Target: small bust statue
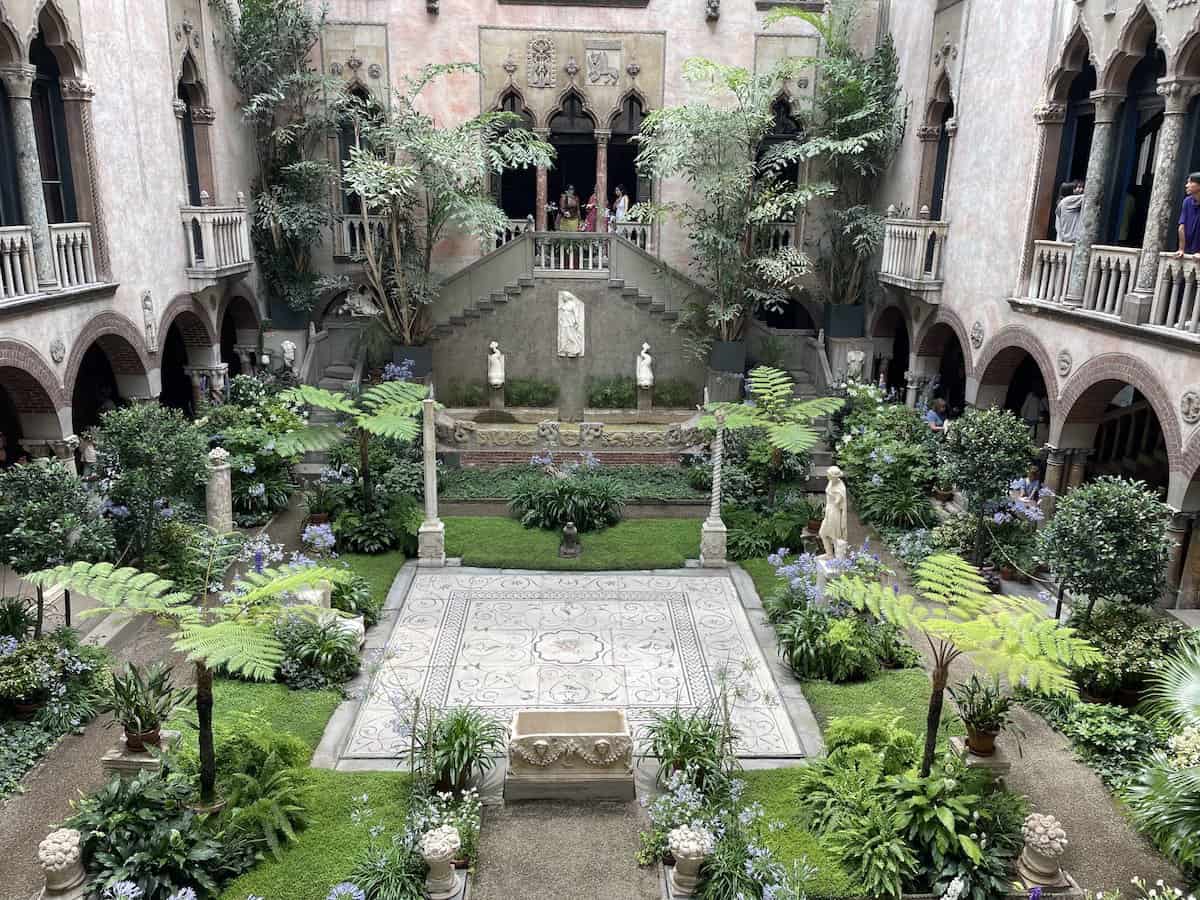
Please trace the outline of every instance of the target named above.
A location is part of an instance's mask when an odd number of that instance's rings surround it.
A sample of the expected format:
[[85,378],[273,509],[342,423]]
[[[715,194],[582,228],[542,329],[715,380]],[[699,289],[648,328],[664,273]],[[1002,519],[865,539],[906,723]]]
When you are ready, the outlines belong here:
[[578,558],[581,554],[581,548],[578,538],[578,531],[573,521],[568,521],[562,530],[562,540],[559,550],[559,556],[563,558]]
[[838,558],[837,547],[839,542],[848,543],[847,503],[847,494],[840,467],[830,466],[827,472],[827,480],[825,511],[819,533],[825,553],[825,558],[830,559]]
[[644,342],[636,362],[636,380],[638,388],[650,388],[654,385],[653,364],[653,358],[649,353],[650,345]]
[[284,340],[280,346],[285,367],[289,369],[293,369],[296,358],[297,347],[295,343],[289,340]]
[[865,353],[860,350],[850,350],[847,354],[847,380],[853,382],[860,382],[863,378],[865,359]]
[[500,350],[498,342],[493,340],[489,345],[489,353],[487,358],[488,376],[488,383],[491,387],[498,388],[503,386],[505,382],[505,356]]

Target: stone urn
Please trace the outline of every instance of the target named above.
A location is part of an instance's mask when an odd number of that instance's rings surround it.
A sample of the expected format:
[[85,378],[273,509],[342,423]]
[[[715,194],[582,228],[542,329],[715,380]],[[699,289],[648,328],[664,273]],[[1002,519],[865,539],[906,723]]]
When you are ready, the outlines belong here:
[[1060,865],[1060,859],[1068,845],[1066,832],[1054,816],[1034,813],[1027,816],[1022,827],[1024,847],[1017,863],[1018,872],[1027,886],[1061,886],[1067,882]]
[[426,896],[431,900],[448,900],[458,895],[458,880],[453,863],[458,856],[462,847],[460,835],[454,826],[443,825],[426,832],[422,836],[420,842],[420,852],[429,870],[426,880]]
[[676,861],[670,875],[670,886],[675,897],[693,897],[700,883],[700,869],[705,859],[712,854],[715,846],[715,838],[707,829],[681,826],[668,833],[668,849]]
[[58,829],[42,840],[38,847],[38,859],[44,873],[46,885],[45,896],[52,897],[62,895],[83,884],[86,876],[81,857],[81,833],[73,829]]

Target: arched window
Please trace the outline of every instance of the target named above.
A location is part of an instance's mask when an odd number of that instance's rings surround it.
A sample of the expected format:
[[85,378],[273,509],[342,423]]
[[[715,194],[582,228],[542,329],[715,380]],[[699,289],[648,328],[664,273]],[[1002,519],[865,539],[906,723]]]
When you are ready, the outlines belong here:
[[[535,214],[536,198],[536,170],[530,167],[515,169],[506,169],[498,175],[493,174],[491,181],[494,202],[503,209],[509,219],[524,219]],[[501,98],[498,110],[520,116],[521,124],[511,126],[531,131],[535,125],[532,113],[525,107],[523,99],[517,91],[509,90]]]
[[344,174],[351,157],[351,150],[357,145],[358,139],[355,117],[365,115],[373,118],[380,113],[377,105],[362,85],[356,85],[349,90],[353,108],[342,119],[338,133],[339,166],[343,177],[343,185],[341,206],[344,215],[360,215],[362,211],[361,197],[345,189]]
[[193,106],[188,86],[181,81],[178,86],[177,97],[182,104],[181,129],[185,175],[189,204],[193,206],[202,206],[202,199],[195,131],[193,120]]
[[952,136],[949,126],[954,116],[953,101],[948,101],[942,113],[935,156],[933,181],[930,208],[930,219],[941,222],[944,203]]
[[[772,147],[788,143],[803,138],[803,131],[800,121],[793,115],[791,101],[787,96],[781,95],[774,100],[771,106],[772,122],[770,129],[760,145],[760,158]],[[799,161],[791,161],[780,171],[781,179],[791,185],[799,184]]]
[[610,194],[619,184],[629,197],[630,204],[649,200],[651,192],[650,179],[640,177],[636,169],[636,157],[639,148],[634,138],[640,131],[645,115],[643,104],[638,97],[631,95],[626,97],[619,110],[610,121],[611,135],[609,144],[607,164],[607,183]]
[[76,221],[77,215],[67,136],[58,62],[39,33],[30,46],[30,61],[37,68],[31,96],[35,135],[39,157],[47,219],[50,224]]
[[577,93],[571,92],[564,98],[562,107],[549,121],[550,141],[555,148],[557,156],[555,167],[548,174],[548,196],[553,203],[568,186],[574,187],[581,203],[588,198],[596,184],[596,160],[595,119],[585,110],[582,98]]

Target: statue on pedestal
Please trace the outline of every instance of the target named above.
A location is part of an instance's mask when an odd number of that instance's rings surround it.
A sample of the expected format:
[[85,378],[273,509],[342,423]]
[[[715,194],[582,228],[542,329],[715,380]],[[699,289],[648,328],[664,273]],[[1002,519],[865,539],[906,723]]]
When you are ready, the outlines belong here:
[[505,355],[500,351],[498,342],[492,340],[489,345],[489,353],[487,359],[487,370],[488,384],[494,388],[502,387],[505,382]]
[[826,500],[824,514],[819,533],[825,553],[824,558],[838,558],[839,542],[844,546],[848,545],[847,493],[840,468],[836,466],[830,466],[827,473]]
[[650,345],[644,342],[636,362],[636,383],[639,388],[650,388],[654,385],[653,364],[653,358],[649,353]]

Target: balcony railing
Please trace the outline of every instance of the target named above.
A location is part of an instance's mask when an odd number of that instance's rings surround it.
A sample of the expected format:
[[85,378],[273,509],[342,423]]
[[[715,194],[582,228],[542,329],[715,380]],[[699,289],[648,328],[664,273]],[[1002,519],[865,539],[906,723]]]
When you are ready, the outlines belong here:
[[495,235],[493,246],[489,249],[497,249],[524,234],[535,230],[535,224],[532,217],[524,219],[509,219],[504,228]]
[[367,228],[373,229],[374,239],[377,245],[384,240],[387,220],[385,217],[369,216],[365,224],[361,215],[351,214],[342,218],[340,222],[340,254],[355,259],[363,256],[366,239]]
[[949,223],[922,219],[906,219],[888,218],[886,222],[880,276],[881,281],[913,291],[924,292],[940,291],[942,284],[942,270],[944,246],[948,235]]
[[776,251],[792,247],[795,242],[795,223],[783,221],[769,223],[758,227],[756,233],[757,240],[761,242],[765,251]]
[[1029,298],[1043,302],[1062,303],[1067,290],[1074,252],[1074,243],[1041,240],[1034,243],[1034,258],[1029,289]]
[[609,266],[609,238],[604,234],[558,232],[535,235],[534,254],[534,266],[537,271],[599,276],[607,275]]
[[623,221],[625,222],[613,222],[612,231],[616,234],[628,240],[643,251],[653,252],[653,232],[652,225],[648,223]]
[[11,226],[0,228],[0,300],[8,300],[38,293],[35,261],[34,261],[31,229],[27,226]]
[[196,290],[213,285],[221,278],[243,274],[251,268],[253,259],[250,240],[249,217],[245,205],[231,206],[181,207],[181,216],[187,247],[187,272]]
[[1194,333],[1200,332],[1200,298],[1197,293],[1200,282],[1200,265],[1195,258],[1176,258],[1173,253],[1160,253],[1155,289],[1148,324]]
[[1119,317],[1125,297],[1135,283],[1141,250],[1136,248],[1095,245],[1091,248],[1088,275],[1085,285],[1082,307],[1086,310]]
[[66,223],[50,225],[49,229],[58,283],[62,290],[97,283],[93,256],[92,227],[91,223]]

